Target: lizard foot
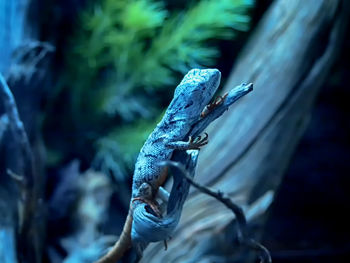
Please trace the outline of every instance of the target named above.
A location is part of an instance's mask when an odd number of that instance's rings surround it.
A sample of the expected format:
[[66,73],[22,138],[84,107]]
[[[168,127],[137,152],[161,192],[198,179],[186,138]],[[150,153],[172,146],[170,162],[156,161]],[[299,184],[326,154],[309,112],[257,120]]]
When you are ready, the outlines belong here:
[[160,210],[159,205],[154,199],[154,201],[150,200],[140,197],[135,197],[134,199],[133,197],[132,203],[136,202],[134,201],[139,201],[145,203],[150,207],[152,211],[148,211],[150,212],[156,216],[160,218],[162,217],[162,214]]
[[228,95],[227,91],[223,96],[218,96],[214,101],[207,105],[206,105],[201,114],[201,118],[203,118],[207,116],[210,112],[218,106],[222,104],[225,99]]
[[181,141],[169,142],[165,144],[167,148],[168,147],[173,149],[182,150],[199,150],[200,148],[208,143],[208,135],[206,132],[205,134],[202,138],[202,136],[198,136],[194,138],[191,136],[190,136],[188,141],[184,142],[185,141]]
[[189,138],[189,142],[188,140],[189,148],[187,149],[191,150],[189,149],[195,150],[199,150],[200,148],[208,143],[208,135],[206,132],[202,139],[202,136],[197,136],[197,137],[193,139],[191,135]]

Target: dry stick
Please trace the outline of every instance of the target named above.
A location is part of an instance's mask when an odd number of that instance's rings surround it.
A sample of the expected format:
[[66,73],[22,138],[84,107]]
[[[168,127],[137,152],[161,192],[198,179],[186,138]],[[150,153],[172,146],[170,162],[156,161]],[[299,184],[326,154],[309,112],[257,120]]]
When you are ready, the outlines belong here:
[[95,263],[115,263],[121,259],[126,251],[132,246],[130,232],[131,234],[132,220],[132,216],[130,212],[131,211],[129,211],[121,234],[118,240],[113,247],[108,252],[108,253],[101,258],[94,262]]
[[253,249],[258,250],[261,252],[260,258],[262,263],[271,263],[272,261],[269,251],[263,245],[256,241],[252,239],[247,237],[246,232],[247,221],[244,213],[241,207],[231,201],[229,197],[224,196],[224,193],[219,191],[215,192],[207,187],[201,185],[196,182],[190,177],[188,172],[182,164],[178,162],[170,161],[164,161],[158,164],[164,166],[172,166],[180,170],[183,177],[185,177],[188,182],[202,192],[213,197],[224,204],[227,207],[232,210],[236,218],[238,225],[238,239],[239,243],[244,244],[244,245]]

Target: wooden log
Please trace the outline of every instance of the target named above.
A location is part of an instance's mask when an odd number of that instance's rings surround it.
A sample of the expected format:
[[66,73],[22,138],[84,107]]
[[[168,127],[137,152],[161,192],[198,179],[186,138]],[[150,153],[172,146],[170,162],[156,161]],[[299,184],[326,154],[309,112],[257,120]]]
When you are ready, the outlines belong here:
[[[250,204],[269,191],[275,191],[280,183],[296,146],[306,126],[314,100],[328,73],[337,54],[348,23],[349,11],[349,2],[338,0],[333,1],[325,0],[280,0],[273,3],[256,29],[239,57],[227,83],[225,91],[243,81],[254,83],[254,91],[244,98],[212,126],[208,131],[210,138],[209,144],[200,154],[198,171],[195,178],[198,182],[206,184],[229,194],[235,202],[247,208]],[[161,244],[152,245],[145,251],[142,262],[216,262],[224,258],[232,261],[239,259],[233,254],[239,250],[234,246],[232,234],[227,236],[233,219],[231,212],[218,204],[216,200],[197,192],[193,191],[184,207],[182,218],[179,226],[168,246],[168,250],[164,251]],[[254,218],[253,211],[250,217]]]

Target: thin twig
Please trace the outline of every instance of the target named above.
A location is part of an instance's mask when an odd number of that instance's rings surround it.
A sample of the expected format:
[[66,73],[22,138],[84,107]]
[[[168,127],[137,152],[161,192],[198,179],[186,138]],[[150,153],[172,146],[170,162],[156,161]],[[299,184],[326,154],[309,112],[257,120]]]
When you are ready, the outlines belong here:
[[272,261],[269,251],[263,245],[256,241],[252,239],[247,237],[246,231],[247,221],[244,213],[242,208],[236,204],[232,202],[230,198],[226,196],[222,192],[218,191],[217,192],[212,190],[207,187],[203,186],[196,182],[192,179],[188,172],[181,163],[167,160],[169,161],[163,161],[158,165],[167,166],[173,166],[181,171],[182,176],[186,178],[188,182],[202,192],[213,197],[222,203],[227,207],[232,210],[235,216],[238,223],[238,241],[242,244],[256,250],[260,251],[261,263],[271,263]]
[[270,253],[268,249],[264,246],[255,240],[253,239],[246,238],[241,242],[248,247],[258,251],[260,251],[260,263],[265,263],[263,262],[271,263],[272,261]]

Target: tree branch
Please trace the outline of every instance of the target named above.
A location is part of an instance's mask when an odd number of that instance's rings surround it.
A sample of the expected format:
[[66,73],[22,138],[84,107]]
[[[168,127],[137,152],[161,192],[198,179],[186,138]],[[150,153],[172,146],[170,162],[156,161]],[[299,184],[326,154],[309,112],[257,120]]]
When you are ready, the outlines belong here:
[[0,74],[0,100],[4,107],[8,120],[9,127],[12,132],[14,144],[19,151],[19,156],[15,156],[18,160],[18,167],[15,167],[15,171],[7,169],[9,175],[17,184],[20,190],[20,197],[18,201],[18,232],[19,236],[17,240],[18,244],[18,254],[21,261],[32,262],[38,262],[41,257],[39,250],[39,235],[38,230],[36,227],[36,214],[38,209],[39,203],[34,187],[35,179],[35,165],[31,148],[23,123],[20,119],[15,100],[2,74]]
[[[27,184],[31,184],[33,182],[34,166],[33,161],[33,157],[29,141],[22,122],[19,116],[15,100],[8,86],[6,81],[0,72],[0,101],[4,104],[5,111],[8,117],[9,125],[14,137],[19,140],[19,144],[20,144],[23,156],[29,165],[31,172],[25,179]],[[22,166],[23,171],[24,170]]]

